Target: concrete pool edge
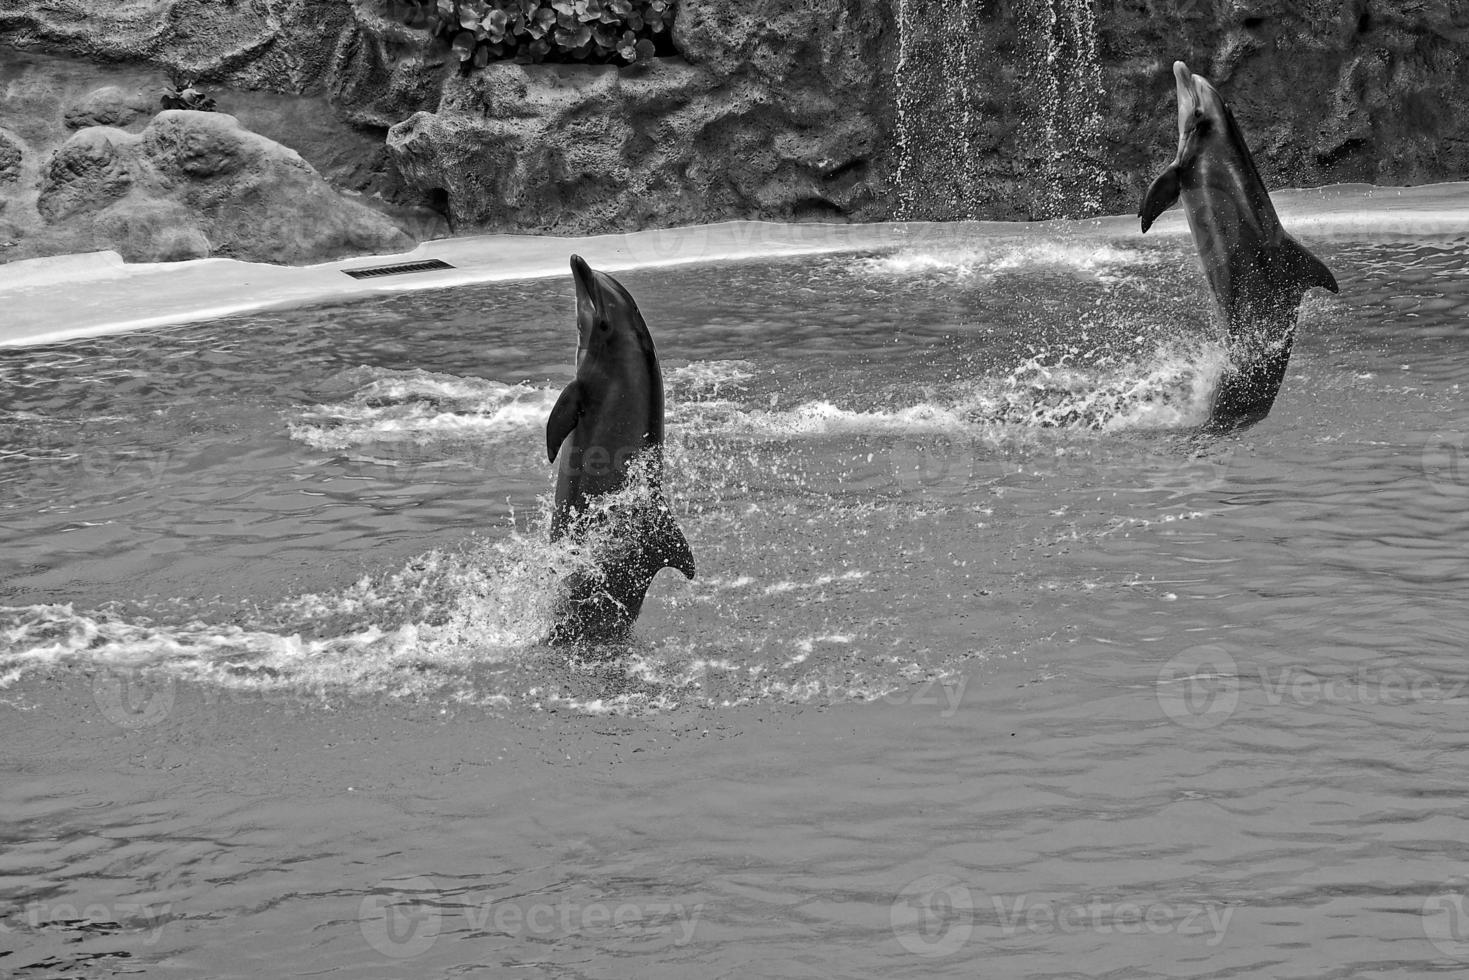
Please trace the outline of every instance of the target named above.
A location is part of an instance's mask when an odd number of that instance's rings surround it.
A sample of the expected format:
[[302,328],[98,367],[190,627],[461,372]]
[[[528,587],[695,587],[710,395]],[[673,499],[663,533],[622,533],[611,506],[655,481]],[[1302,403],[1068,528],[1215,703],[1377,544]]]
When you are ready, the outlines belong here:
[[[575,251],[606,271],[903,247],[935,247],[979,236],[1021,238],[1066,232],[1071,237],[1142,237],[1135,217],[1131,215],[1058,222],[894,222],[867,224],[793,224],[741,221],[575,238],[499,234],[427,241],[408,253],[356,257],[312,266],[290,267],[215,258],[172,263],[126,265],[113,251],[25,260],[0,267],[0,303],[7,311],[0,329],[0,347],[38,344],[206,320],[247,312],[352,300],[391,293],[568,275],[568,256]],[[1272,196],[1288,230],[1310,237],[1406,234],[1449,234],[1469,231],[1469,182],[1396,188],[1357,184],[1277,192]],[[456,268],[360,281],[342,273],[350,269],[440,259]],[[1188,233],[1181,211],[1165,213],[1148,238]]]

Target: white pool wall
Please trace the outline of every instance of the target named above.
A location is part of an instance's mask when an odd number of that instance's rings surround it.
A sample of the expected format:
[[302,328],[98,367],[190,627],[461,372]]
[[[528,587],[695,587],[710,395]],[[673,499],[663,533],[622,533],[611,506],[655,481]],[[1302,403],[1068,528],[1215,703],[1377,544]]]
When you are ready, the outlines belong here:
[[[0,346],[35,344],[204,320],[257,310],[334,302],[398,292],[569,275],[569,254],[581,254],[593,267],[613,272],[670,265],[896,248],[943,250],[949,243],[987,237],[1098,236],[1114,239],[1142,238],[1136,217],[1129,215],[1075,221],[833,224],[742,221],[588,237],[485,235],[426,242],[408,253],[358,257],[301,268],[219,259],[130,265],[110,251],[25,260],[0,266]],[[1287,229],[1306,238],[1406,235],[1436,236],[1469,233],[1469,182],[1397,188],[1356,184],[1277,192],[1272,197]],[[347,270],[431,259],[446,261],[453,269],[361,280],[343,274]],[[1176,207],[1161,217],[1147,238],[1188,234],[1183,214]]]

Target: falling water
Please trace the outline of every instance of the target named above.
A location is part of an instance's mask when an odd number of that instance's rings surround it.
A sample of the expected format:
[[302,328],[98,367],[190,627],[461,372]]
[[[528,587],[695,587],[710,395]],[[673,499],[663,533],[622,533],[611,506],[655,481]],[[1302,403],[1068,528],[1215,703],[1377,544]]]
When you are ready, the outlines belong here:
[[896,194],[895,217],[899,220],[913,219],[912,194],[915,141],[914,120],[914,86],[905,83],[914,69],[910,66],[912,41],[914,30],[910,15],[910,0],[898,0],[898,36],[899,40],[898,61],[895,77],[896,135],[896,161],[895,174]]
[[1098,153],[1101,137],[1101,81],[1094,0],[1022,0],[999,14],[985,14],[982,0],[928,6],[918,0],[897,0],[898,60],[896,75],[896,217],[901,219],[1042,218],[1095,214],[1101,210],[1104,173]]
[[1102,93],[1093,0],[1033,0],[1035,7],[1031,28],[1039,31],[1033,46],[1041,65],[1033,80],[1040,97],[1036,106],[1044,122],[1045,178],[1039,200],[1041,212],[1036,217],[1071,217],[1100,213],[1104,173],[1097,152],[1101,137],[1100,104]]

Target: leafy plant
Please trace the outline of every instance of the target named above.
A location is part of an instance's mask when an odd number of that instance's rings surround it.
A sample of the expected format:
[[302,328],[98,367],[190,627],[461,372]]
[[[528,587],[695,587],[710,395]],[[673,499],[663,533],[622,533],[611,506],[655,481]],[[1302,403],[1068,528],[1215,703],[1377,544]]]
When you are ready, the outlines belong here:
[[409,27],[422,28],[446,41],[466,72],[495,60],[513,59],[521,62],[566,61],[620,62],[628,64],[653,57],[656,51],[655,37],[666,32],[672,24],[676,0],[388,0],[389,6]]

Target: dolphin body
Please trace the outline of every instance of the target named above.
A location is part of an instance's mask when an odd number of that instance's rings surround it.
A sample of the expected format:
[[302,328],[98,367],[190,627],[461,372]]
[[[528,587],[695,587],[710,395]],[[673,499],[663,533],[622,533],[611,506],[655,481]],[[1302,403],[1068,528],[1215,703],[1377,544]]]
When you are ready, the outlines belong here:
[[[575,573],[564,583],[557,603],[556,622],[547,641],[554,644],[607,642],[624,638],[636,621],[653,578],[664,567],[676,568],[692,580],[695,573],[693,554],[661,494],[664,397],[662,374],[651,336],[631,294],[612,276],[592,270],[579,255],[570,259],[576,289],[578,342],[576,379],[561,393],[548,418],[546,433],[548,457],[558,463],[551,541],[568,536],[580,543],[592,530],[610,531],[610,539],[596,548],[597,574]],[[632,502],[601,510],[588,502],[624,490],[635,467],[647,488]]]
[[1139,211],[1144,234],[1160,214],[1181,199],[1215,302],[1226,323],[1231,366],[1215,393],[1207,429],[1226,430],[1251,424],[1267,416],[1283,381],[1293,343],[1300,301],[1309,287],[1340,291],[1332,273],[1319,259],[1283,230],[1238,124],[1217,91],[1205,78],[1191,73],[1183,61],[1173,63],[1178,105],[1179,143],[1176,159],[1151,183]]

